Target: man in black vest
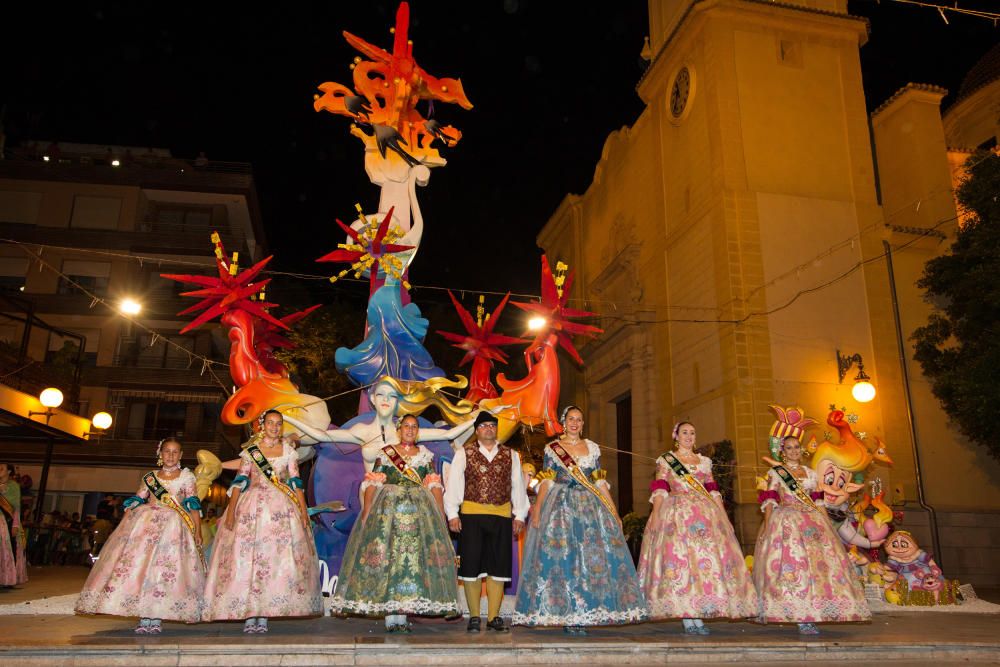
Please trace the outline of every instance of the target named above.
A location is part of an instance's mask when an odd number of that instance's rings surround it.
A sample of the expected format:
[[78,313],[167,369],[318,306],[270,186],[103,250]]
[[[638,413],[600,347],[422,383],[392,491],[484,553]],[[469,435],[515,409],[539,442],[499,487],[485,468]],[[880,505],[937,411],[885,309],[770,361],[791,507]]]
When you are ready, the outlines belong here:
[[488,627],[499,632],[509,631],[499,614],[504,592],[504,584],[512,579],[512,539],[522,532],[529,505],[518,453],[497,442],[498,418],[484,410],[477,417],[475,423],[475,439],[457,450],[449,472],[444,503],[450,529],[459,534],[458,548],[459,560],[458,576],[463,582],[470,613],[468,632],[481,631],[480,607],[481,595],[481,579],[486,578],[488,606]]

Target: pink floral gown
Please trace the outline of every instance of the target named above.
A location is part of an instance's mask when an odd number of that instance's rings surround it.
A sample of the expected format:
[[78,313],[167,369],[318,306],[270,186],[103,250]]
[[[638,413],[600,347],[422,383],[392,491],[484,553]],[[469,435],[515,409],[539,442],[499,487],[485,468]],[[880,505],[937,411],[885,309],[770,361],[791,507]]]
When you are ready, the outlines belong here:
[[[303,525],[301,511],[293,501],[264,477],[244,450],[238,474],[249,478],[249,485],[240,495],[236,505],[234,531],[226,528],[226,515],[234,510],[232,502],[218,522],[205,591],[206,610],[204,620],[240,620],[257,617],[314,616],[322,613],[318,559],[312,532]],[[289,478],[298,478],[297,453],[285,443],[282,455],[268,460],[279,477],[287,485]]]
[[[120,524],[108,539],[83,588],[75,608],[76,613],[155,618],[193,623],[201,620],[205,571],[191,532],[177,511],[156,500],[143,483],[136,496],[145,501],[126,512]],[[175,480],[158,479],[181,508],[187,499],[197,496],[195,476],[185,468]]]
[[20,497],[20,488],[17,481],[10,479],[4,485],[0,485],[0,491],[14,510],[10,527],[7,522],[4,514],[0,511],[0,586],[12,586],[26,583],[28,579],[25,552],[24,535],[20,515],[21,504]]
[[695,478],[710,491],[711,498],[692,488],[676,475],[662,456],[657,459],[657,469],[652,500],[657,496],[665,496],[648,520],[641,550],[638,573],[653,619],[680,618],[744,618],[758,615],[756,594],[739,545],[727,516],[714,498],[719,495],[712,474],[712,461],[701,455],[697,466],[686,466]]
[[[792,622],[803,623],[861,621],[870,619],[871,614],[847,554],[821,506],[809,507],[787,488],[772,469],[768,474],[768,491],[761,493],[762,511],[769,505],[773,507],[770,518],[758,537],[755,550],[753,577],[760,599],[760,620],[766,622]],[[817,475],[811,468],[805,468],[808,478],[797,481],[805,493],[811,495],[817,488]]]

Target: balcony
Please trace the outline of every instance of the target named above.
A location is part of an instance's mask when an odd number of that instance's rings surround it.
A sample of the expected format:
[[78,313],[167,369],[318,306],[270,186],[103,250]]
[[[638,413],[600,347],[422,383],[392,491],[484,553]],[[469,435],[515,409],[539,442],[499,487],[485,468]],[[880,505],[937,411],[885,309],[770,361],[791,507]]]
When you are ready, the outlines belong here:
[[[158,438],[131,438],[129,433],[123,433],[124,438],[108,437],[72,444],[54,444],[52,463],[56,465],[133,466],[152,468],[155,462],[155,449]],[[240,428],[230,427],[219,433],[212,429],[181,436],[184,446],[184,465],[193,468],[197,463],[195,455],[199,449],[208,450],[224,461],[234,458],[239,455],[242,432]],[[6,461],[13,463],[40,463],[44,460],[45,440],[30,441],[12,441],[4,443],[4,456]]]

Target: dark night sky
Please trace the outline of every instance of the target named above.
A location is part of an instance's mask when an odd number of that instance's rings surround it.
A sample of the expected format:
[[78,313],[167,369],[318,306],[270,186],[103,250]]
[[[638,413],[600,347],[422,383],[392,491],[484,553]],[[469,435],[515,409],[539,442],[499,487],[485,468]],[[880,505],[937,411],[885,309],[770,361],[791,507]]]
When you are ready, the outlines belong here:
[[[12,146],[24,138],[70,142],[168,147],[176,156],[193,157],[202,149],[213,159],[252,162],[269,242],[279,268],[329,274],[331,265],[315,265],[311,259],[336,246],[333,218],[351,219],[355,200],[373,210],[378,194],[363,173],[360,142],[347,134],[348,120],[311,110],[316,84],[329,80],[351,85],[348,65],[355,54],[339,35],[345,29],[388,49],[396,2],[254,3],[127,3],[86,0],[58,7],[37,3],[18,18],[5,9],[4,74],[0,97],[6,104],[5,128]],[[430,186],[420,191],[426,224],[421,253],[411,271],[412,282],[466,289],[537,291],[538,256],[534,236],[566,193],[586,190],[607,134],[637,118],[643,107],[634,89],[644,66],[638,55],[648,30],[646,2],[634,0],[594,3],[531,0],[447,1],[413,0],[411,33],[417,63],[436,76],[461,77],[474,110],[439,104],[435,116],[460,128],[465,136],[457,147],[445,153],[450,166],[434,170]],[[885,1],[853,0],[850,11],[871,18],[871,41],[861,50],[869,109],[909,81],[940,84],[956,93],[963,74],[999,39],[1000,31],[985,20],[951,16],[947,26],[935,12]],[[444,297],[425,290],[414,295],[418,301]],[[361,291],[349,285],[327,289]],[[996,3],[982,1],[977,6],[996,8]]]

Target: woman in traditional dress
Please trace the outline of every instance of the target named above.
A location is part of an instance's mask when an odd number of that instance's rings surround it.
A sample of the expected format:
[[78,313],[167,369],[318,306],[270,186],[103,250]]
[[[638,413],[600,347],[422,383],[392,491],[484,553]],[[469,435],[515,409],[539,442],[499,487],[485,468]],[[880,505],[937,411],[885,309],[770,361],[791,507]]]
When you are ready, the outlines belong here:
[[27,582],[27,565],[25,555],[25,536],[21,520],[21,502],[20,485],[13,478],[14,466],[7,463],[0,463],[0,516],[3,520],[0,524],[0,587],[10,587]]
[[525,547],[513,621],[514,625],[562,625],[568,634],[586,635],[585,626],[614,625],[639,622],[647,618],[647,607],[609,490],[605,472],[600,465],[600,450],[597,444],[582,437],[583,412],[575,406],[569,406],[562,412],[563,437],[545,446],[543,470],[535,477],[541,480]]
[[416,444],[419,433],[418,419],[413,415],[404,415],[399,424],[399,445],[385,445],[376,460],[373,471],[367,474],[362,484],[363,506],[347,544],[339,576],[340,585],[330,607],[335,611],[368,616],[384,616],[388,632],[410,632],[407,614],[430,616],[455,615],[459,614],[455,568],[455,554],[444,517],[441,476],[435,474],[434,456],[426,447]]
[[299,475],[296,450],[282,438],[283,417],[279,411],[270,410],[265,413],[261,430],[242,452],[239,471],[230,488],[230,500],[216,534],[205,590],[206,620],[245,620],[244,633],[267,633],[269,617],[315,616],[322,613],[318,560],[303,490],[304,485]]
[[763,622],[796,622],[802,635],[814,635],[819,633],[815,623],[870,620],[871,614],[845,549],[832,527],[822,504],[822,492],[817,492],[818,477],[815,471],[801,464],[802,446],[795,436],[786,436],[781,443],[782,463],[773,467],[768,474],[768,489],[759,494],[764,518],[755,549],[753,579],[759,595],[759,619]]
[[141,617],[136,634],[157,634],[161,632],[161,620],[171,620],[192,623],[202,620],[205,568],[201,553],[200,504],[196,494],[196,482],[192,471],[180,467],[182,452],[180,440],[169,438],[162,441],[157,449],[159,470],[144,474],[138,493],[125,501],[125,515],[117,529],[109,537],[83,588],[75,609],[77,613]]
[[710,630],[702,623],[704,618],[747,618],[757,615],[756,594],[738,542],[724,509],[723,500],[713,476],[711,459],[694,451],[696,436],[695,427],[686,421],[674,426],[672,434],[675,450],[659,457],[656,462],[656,476],[650,487],[653,508],[645,529],[638,570],[640,579],[653,619],[681,618],[686,634],[708,635]]

